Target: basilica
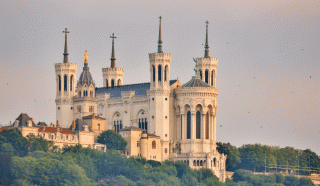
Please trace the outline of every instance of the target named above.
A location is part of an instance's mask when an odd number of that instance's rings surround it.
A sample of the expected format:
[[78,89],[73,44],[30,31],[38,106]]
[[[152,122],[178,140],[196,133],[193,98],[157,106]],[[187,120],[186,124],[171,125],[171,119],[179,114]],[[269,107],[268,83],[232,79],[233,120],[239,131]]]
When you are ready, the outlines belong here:
[[[196,76],[191,77],[190,81],[183,84],[178,79],[170,80],[171,53],[163,53],[162,47],[161,26],[161,16],[159,22],[159,35],[157,52],[149,54],[150,76],[148,83],[132,84],[124,84],[123,80],[124,74],[124,68],[116,66],[114,42],[115,36],[111,35],[112,43],[111,63],[110,67],[102,68],[103,87],[97,87],[89,70],[89,55],[85,51],[83,71],[76,82],[77,63],[68,62],[67,28],[65,32],[65,45],[63,62],[54,64],[56,76],[56,119],[59,123],[61,128],[75,129],[79,131],[89,131],[98,134],[105,130],[114,130],[123,136],[128,143],[127,150],[122,153],[126,156],[141,156],[149,160],[163,161],[168,160],[185,162],[195,169],[210,168],[221,181],[225,181],[225,163],[227,156],[216,151],[216,111],[218,107],[216,82],[218,59],[210,57],[208,41],[208,22],[206,22],[206,33],[204,57],[194,59],[196,63]],[[89,124],[84,121],[88,118],[96,119]]]

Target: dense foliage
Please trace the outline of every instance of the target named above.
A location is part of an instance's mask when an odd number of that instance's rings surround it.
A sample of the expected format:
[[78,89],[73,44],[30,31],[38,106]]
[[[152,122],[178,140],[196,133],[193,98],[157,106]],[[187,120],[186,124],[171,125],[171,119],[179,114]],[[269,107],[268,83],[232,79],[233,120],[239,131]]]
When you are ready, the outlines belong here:
[[314,152],[309,149],[304,150],[300,150],[289,147],[281,148],[258,144],[247,144],[242,146],[238,148],[233,146],[229,143],[225,143],[217,142],[217,150],[221,153],[227,154],[226,169],[228,171],[234,171],[240,169],[248,170],[256,172],[264,172],[265,170],[268,172],[278,172],[280,171],[285,172],[287,168],[291,171],[294,167],[296,170],[299,165],[299,174],[308,174],[311,172],[309,170],[313,170],[312,172],[316,172],[320,173],[320,157]]
[[[134,186],[151,185],[201,185],[224,186],[251,185],[277,185],[281,186],[300,185],[313,185],[309,179],[305,178],[299,178],[292,176],[283,176],[282,174],[260,175],[256,175],[249,171],[240,170],[236,170],[232,179],[227,179],[225,183],[221,183],[211,170],[203,168],[198,170],[192,170],[186,163],[178,162],[166,161],[162,163],[141,158],[123,158],[117,151],[111,150],[104,152],[88,148],[84,148],[79,144],[75,146],[66,146],[60,151],[55,151],[52,143],[42,138],[32,136],[25,138],[16,130],[8,131],[5,133],[0,133],[1,145],[6,144],[10,144],[13,148],[0,148],[0,185],[33,185],[97,185],[101,186],[118,185],[130,185]],[[257,145],[245,145],[238,149],[229,144],[218,143],[218,150],[228,154],[230,168],[236,169],[245,161],[243,152],[247,152],[250,156],[257,157],[254,162],[259,162],[261,152],[260,148],[265,149],[269,148],[274,149],[273,147]],[[309,157],[314,156],[314,161],[310,161],[310,164],[316,165],[318,156],[310,150],[301,151],[301,158],[305,156]],[[249,164],[248,169],[256,168],[257,171],[260,165]],[[253,150],[256,146],[257,151]],[[278,152],[282,149],[276,149]],[[271,150],[268,154],[272,154]]]
[[102,132],[98,138],[98,143],[105,144],[106,144],[108,149],[113,150],[125,150],[127,145],[127,143],[123,137],[119,134],[117,133],[113,130],[109,130]]

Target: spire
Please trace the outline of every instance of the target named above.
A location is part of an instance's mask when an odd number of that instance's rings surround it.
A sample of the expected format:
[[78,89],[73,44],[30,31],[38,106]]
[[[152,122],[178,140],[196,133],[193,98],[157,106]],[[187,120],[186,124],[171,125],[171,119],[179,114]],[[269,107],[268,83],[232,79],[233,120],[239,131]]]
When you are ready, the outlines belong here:
[[162,17],[160,15],[159,20],[159,33],[158,48],[158,53],[163,53],[162,48],[161,32],[161,21]]
[[63,52],[64,58],[63,63],[68,63],[68,58],[69,52],[68,54],[67,40],[67,33],[69,33],[69,30],[68,32],[66,27],[64,32],[63,30],[63,33],[65,33],[65,43],[64,54]]
[[205,49],[205,53],[204,58],[210,58],[209,53],[208,37],[208,24],[209,24],[208,20],[204,23],[206,23],[206,34]]
[[111,37],[110,35],[110,38],[112,38],[112,48],[111,63],[111,68],[115,68],[115,60],[116,60],[115,56],[114,41],[114,39],[117,37],[114,37],[114,32]]

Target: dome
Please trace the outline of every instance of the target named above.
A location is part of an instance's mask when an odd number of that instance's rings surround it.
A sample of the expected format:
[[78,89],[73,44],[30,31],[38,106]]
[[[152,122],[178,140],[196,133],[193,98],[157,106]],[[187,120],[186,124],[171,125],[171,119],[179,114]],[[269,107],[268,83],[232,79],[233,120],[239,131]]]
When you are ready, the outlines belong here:
[[205,82],[196,76],[193,76],[191,80],[184,84],[182,87],[212,87],[209,85]]
[[85,65],[83,69],[83,71],[80,76],[78,83],[78,86],[84,86],[82,85],[87,84],[88,88],[92,83],[94,87],[95,86],[91,73],[89,72],[89,68],[87,63],[85,63]]

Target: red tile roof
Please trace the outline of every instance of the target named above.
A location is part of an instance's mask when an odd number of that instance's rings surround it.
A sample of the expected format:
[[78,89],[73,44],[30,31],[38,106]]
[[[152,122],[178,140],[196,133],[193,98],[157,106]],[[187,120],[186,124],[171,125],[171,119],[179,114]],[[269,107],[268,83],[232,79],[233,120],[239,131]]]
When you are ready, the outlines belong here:
[[1,133],[3,130],[8,130],[8,126],[4,127],[1,127],[0,130]]
[[[37,126],[39,127],[38,132],[54,133],[57,132],[57,128],[55,127],[49,127]],[[71,129],[60,128],[60,133],[65,134],[76,134],[70,130]]]

